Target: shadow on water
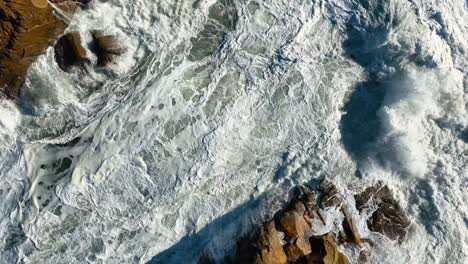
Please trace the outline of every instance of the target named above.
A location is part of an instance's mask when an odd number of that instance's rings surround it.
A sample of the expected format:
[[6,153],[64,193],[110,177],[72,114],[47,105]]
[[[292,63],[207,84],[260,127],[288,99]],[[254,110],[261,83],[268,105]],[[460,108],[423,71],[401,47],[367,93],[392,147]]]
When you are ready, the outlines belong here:
[[388,35],[394,22],[390,9],[386,1],[369,1],[361,0],[356,3],[356,10],[366,10],[366,15],[370,18],[366,19],[363,13],[357,12],[350,17],[346,25],[346,39],[343,45],[346,55],[364,68],[368,76],[368,80],[357,85],[348,99],[343,108],[344,113],[340,122],[340,129],[342,136],[342,142],[346,150],[355,160],[359,161],[365,159],[372,144],[376,142],[381,126],[377,113],[382,106],[385,95],[386,86],[382,84],[392,77],[390,72],[398,62],[401,55],[399,51],[394,49],[387,44]]
[[344,113],[340,122],[340,128],[342,136],[342,142],[347,152],[358,162],[366,158],[369,154],[368,149],[374,147],[382,126],[377,113],[383,106],[383,102],[390,85],[403,74],[405,65],[412,63],[417,66],[429,68],[436,67],[431,57],[421,56],[421,46],[417,42],[413,48],[403,43],[396,43],[389,41],[390,33],[398,28],[402,21],[395,12],[396,8],[388,1],[359,0],[355,2],[353,9],[357,11],[352,13],[345,24],[346,36],[343,46],[346,55],[364,68],[367,75],[367,80],[358,84],[355,88],[342,109]]
[[465,142],[466,143],[468,143],[468,128],[466,128],[463,130],[464,131],[460,133],[459,138]]
[[377,115],[377,112],[380,108],[385,95],[383,86],[377,82],[363,82],[358,85],[344,107],[345,112],[341,119],[340,128],[342,135],[342,142],[347,152],[356,160],[361,160],[365,158],[370,144],[376,141],[380,127],[380,120]]
[[[261,196],[245,203],[239,206],[233,210],[211,222],[199,232],[185,236],[170,248],[153,257],[147,264],[190,263],[196,263],[198,258],[211,243],[214,243],[210,248],[221,251],[225,248],[230,249],[235,245],[228,243],[233,243],[243,230],[248,230],[253,219],[260,217],[260,212],[259,207],[266,196]],[[225,252],[226,255],[233,252]]]
[[[383,127],[378,115],[379,110],[384,106],[386,94],[391,85],[404,73],[404,66],[409,63],[425,68],[433,68],[437,65],[430,56],[424,58],[421,54],[421,46],[417,42],[414,48],[404,48],[403,44],[396,45],[388,41],[389,34],[394,28],[398,27],[401,22],[393,11],[390,1],[358,0],[352,10],[360,10],[353,13],[346,24],[346,40],[343,44],[346,55],[364,68],[368,76],[367,81],[359,83],[354,89],[343,108],[344,113],[340,122],[341,139],[345,149],[358,163],[375,154],[376,162],[382,165],[396,159],[391,155],[398,155],[398,152],[392,152],[392,142],[377,142]],[[416,205],[416,214],[428,233],[434,236],[440,226],[440,213],[434,200],[434,190],[427,179],[417,179],[415,191],[410,193],[408,204]],[[468,129],[459,133],[461,139],[466,140]],[[397,168],[401,164],[395,163]]]

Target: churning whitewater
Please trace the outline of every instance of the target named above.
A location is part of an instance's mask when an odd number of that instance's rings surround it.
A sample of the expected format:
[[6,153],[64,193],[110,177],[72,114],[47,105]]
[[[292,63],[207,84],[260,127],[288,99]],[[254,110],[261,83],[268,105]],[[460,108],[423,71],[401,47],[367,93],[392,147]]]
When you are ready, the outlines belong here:
[[[64,74],[55,61],[52,47],[32,65],[18,103],[0,98],[0,263],[195,263],[204,251],[219,260],[232,253],[238,236],[282,206],[292,187],[326,178],[334,181],[340,190],[360,190],[367,184],[380,179],[392,188],[412,222],[407,241],[400,245],[368,230],[364,220],[358,223],[359,231],[376,243],[368,263],[466,263],[468,256],[468,55],[468,2],[461,0],[178,0],[99,1],[73,18],[67,31],[80,31],[86,43],[91,39],[89,29],[99,29],[119,37],[127,51],[108,69],[88,69],[87,73]],[[354,219],[362,219],[358,211],[353,211]],[[350,193],[344,196],[350,203],[354,198]]]

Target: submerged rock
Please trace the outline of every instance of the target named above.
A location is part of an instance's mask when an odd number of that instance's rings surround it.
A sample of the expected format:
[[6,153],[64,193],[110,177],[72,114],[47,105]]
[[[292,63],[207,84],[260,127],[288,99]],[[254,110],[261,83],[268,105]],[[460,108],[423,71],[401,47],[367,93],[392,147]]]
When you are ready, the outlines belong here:
[[[20,93],[20,88],[25,78],[30,65],[34,62],[39,55],[43,54],[50,45],[54,43],[58,36],[63,33],[69,21],[69,19],[82,4],[81,1],[65,0],[2,0],[0,3],[0,90],[6,95],[11,98],[17,97]],[[58,8],[62,12],[56,12],[54,8]]]
[[377,208],[367,222],[369,229],[382,234],[393,240],[397,240],[401,244],[406,237],[411,221],[397,202],[389,188],[381,182],[379,182],[374,185],[369,187],[359,194],[355,196],[356,203],[356,207],[361,211],[372,206],[377,206]]
[[82,66],[86,64],[90,63],[90,61],[87,57],[86,51],[82,45],[81,38],[79,32],[72,32],[65,35],[59,39],[55,45],[55,58],[60,68],[65,71],[69,71],[72,66]]
[[342,225],[344,232],[346,236],[345,238],[348,242],[352,242],[358,245],[362,243],[360,235],[356,226],[353,221],[351,212],[347,205],[343,203],[343,197],[339,193],[335,185],[330,182],[324,182],[319,186],[319,190],[323,193],[321,200],[322,206],[326,207],[339,206],[344,217]]
[[111,35],[107,35],[102,31],[92,31],[93,45],[93,51],[97,57],[97,65],[101,67],[105,66],[112,62],[117,56],[121,55],[126,52],[126,49],[120,46],[119,42],[116,36]]
[[319,189],[323,194],[321,201],[321,204],[325,207],[335,206],[341,203],[342,198],[341,197],[336,188],[336,186],[329,182],[323,182],[319,187]]

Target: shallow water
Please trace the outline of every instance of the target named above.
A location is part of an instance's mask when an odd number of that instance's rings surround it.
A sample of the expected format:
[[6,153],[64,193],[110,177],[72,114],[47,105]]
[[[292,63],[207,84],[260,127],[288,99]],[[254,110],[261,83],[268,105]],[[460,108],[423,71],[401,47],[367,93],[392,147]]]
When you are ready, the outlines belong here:
[[0,235],[0,263],[193,263],[203,251],[219,258],[233,251],[236,237],[280,207],[294,186],[313,183],[325,177],[333,180],[347,193],[352,204],[352,192],[375,180],[383,180],[393,189],[413,222],[407,242],[400,246],[366,230],[365,223],[360,224],[360,232],[377,242],[370,263],[463,263],[468,256],[467,215],[468,160],[467,35],[468,4],[462,0],[444,1],[372,1],[368,0],[258,1],[189,1],[111,0],[94,6],[74,17],[68,30],[81,32],[85,41],[90,41],[89,29],[101,29],[119,37],[128,50],[110,69],[88,69],[88,74],[63,74],[54,61],[52,48],[33,65],[18,104],[0,100]]

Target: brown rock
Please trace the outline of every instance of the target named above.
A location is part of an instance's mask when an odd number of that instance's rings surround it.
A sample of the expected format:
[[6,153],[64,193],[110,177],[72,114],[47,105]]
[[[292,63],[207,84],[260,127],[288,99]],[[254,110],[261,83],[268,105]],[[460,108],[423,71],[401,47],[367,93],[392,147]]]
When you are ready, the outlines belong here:
[[323,207],[329,207],[336,206],[341,203],[342,198],[341,197],[335,185],[330,182],[324,182],[319,186],[319,190],[323,193],[323,195],[321,199],[321,203]]
[[118,42],[118,39],[114,36],[110,35],[106,35],[103,31],[93,31],[92,34],[94,45],[95,46],[93,50],[96,55],[98,59],[97,64],[99,66],[105,66],[113,61],[115,57],[120,55],[126,52],[126,49],[121,47]]
[[55,11],[53,7],[47,2],[36,0],[2,0],[0,3],[0,90],[10,98],[14,98],[19,95],[21,86],[27,73],[29,67],[36,59],[39,55],[43,54],[46,50],[64,30],[67,25],[68,19],[66,16],[71,16],[75,11],[78,5],[78,1],[66,0],[51,0],[57,7],[63,9],[64,16]]
[[303,258],[301,263],[314,264],[349,264],[349,261],[346,256],[339,251],[336,241],[333,235],[329,233],[322,236],[317,237],[313,237],[310,239],[310,243],[312,246],[312,253],[307,256]]
[[63,36],[59,39],[55,45],[55,58],[59,66],[62,70],[67,71],[73,66],[82,66],[86,64],[90,63],[90,61],[87,57],[86,50],[83,48],[79,32],[72,32]]
[[323,259],[323,263],[326,264],[349,264],[349,261],[345,255],[341,253],[338,249],[335,238],[330,234],[326,234],[328,235],[323,236],[323,238],[326,254]]
[[346,205],[342,205],[341,210],[344,216],[343,223],[343,227],[346,235],[347,241],[352,242],[358,245],[359,246],[362,244],[361,237],[356,226],[355,225],[348,207]]
[[48,5],[48,1],[46,0],[31,0],[31,4],[36,7],[39,8],[46,8]]
[[317,201],[317,195],[316,193],[308,192],[303,195],[303,201],[307,208],[311,211],[316,210],[314,209],[318,208]]
[[367,250],[363,250],[360,252],[359,259],[358,258],[359,262],[364,263],[368,262],[370,255],[370,254]]
[[370,230],[381,233],[393,240],[398,240],[399,243],[402,243],[406,237],[411,222],[403,210],[395,199],[390,189],[380,181],[374,185],[366,189],[361,193],[355,196],[356,206],[359,210],[363,210],[372,204],[376,204],[378,208],[367,221]]
[[328,207],[337,206],[341,204],[341,210],[344,216],[343,223],[343,228],[345,232],[347,242],[352,242],[360,246],[362,243],[360,235],[356,226],[353,221],[351,212],[350,211],[346,204],[343,203],[343,197],[339,193],[335,185],[330,182],[324,182],[319,186],[319,190],[324,193],[321,199],[321,202],[324,207]]
[[247,237],[240,240],[237,244],[237,249],[233,264],[247,264],[251,263],[260,264],[284,264],[288,262],[282,246],[279,233],[276,229],[273,221],[268,221],[259,230],[257,235],[252,238]]
[[278,230],[283,232],[285,234],[285,238],[288,243],[285,248],[286,254],[289,260],[296,260],[310,254],[311,250],[309,242],[309,237],[313,235],[313,231],[310,224],[311,220],[306,206],[300,199],[293,199],[289,206],[282,212],[275,217],[275,220]]
[[[276,214],[273,220],[262,226],[258,234],[248,239],[244,238],[238,241],[238,244],[234,263],[260,263],[264,264],[269,263],[299,263],[322,264],[349,264],[349,260],[344,254],[339,251],[336,237],[333,233],[317,236],[312,228],[312,224],[314,216],[320,216],[320,209],[317,204],[317,193],[304,189],[301,194],[297,196],[281,211]],[[344,203],[341,196],[336,188],[333,184],[323,184],[320,189],[324,197],[328,197],[327,201],[329,201],[336,205],[341,205],[341,210],[344,216],[343,228],[346,234],[346,239],[343,243],[350,242],[359,246],[362,244],[361,238],[359,232],[354,224],[350,210]],[[284,235],[282,240],[279,238],[281,233]],[[313,223],[319,224],[320,220]]]

